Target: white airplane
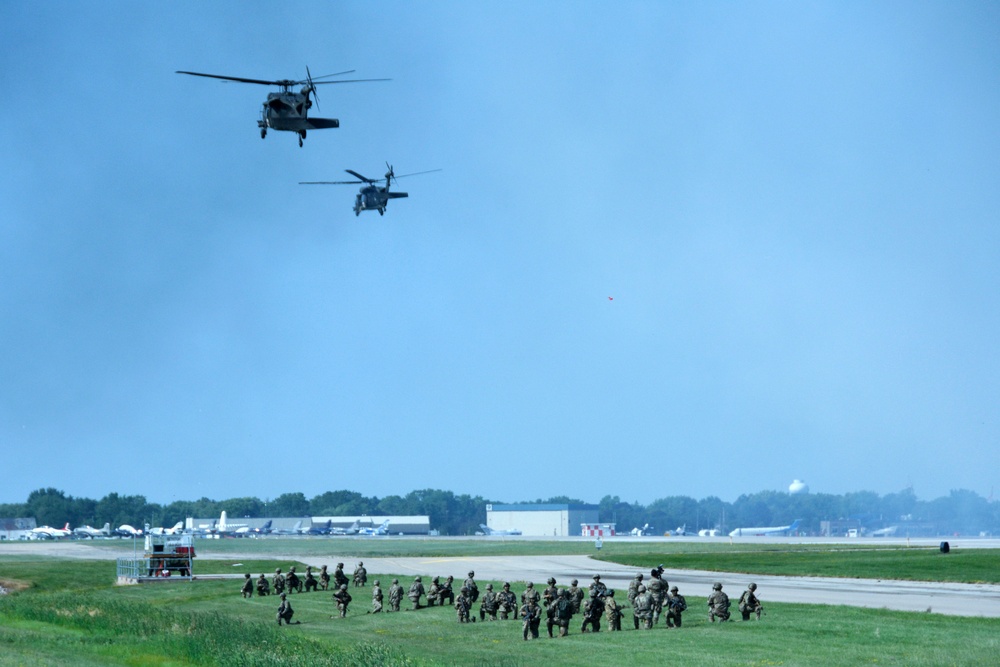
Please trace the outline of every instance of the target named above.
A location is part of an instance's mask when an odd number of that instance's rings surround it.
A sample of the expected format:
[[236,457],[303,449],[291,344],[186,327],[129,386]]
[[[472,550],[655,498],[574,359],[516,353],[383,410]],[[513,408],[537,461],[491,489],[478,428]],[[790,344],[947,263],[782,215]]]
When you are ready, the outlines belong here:
[[517,536],[522,535],[521,531],[517,529],[505,530],[499,530],[491,528],[484,524],[479,524],[483,535],[490,536]]
[[358,521],[355,521],[351,526],[347,528],[331,527],[328,532],[328,534],[333,535],[350,535],[357,534],[360,529]]
[[670,534],[674,536],[685,536],[693,534],[687,531],[686,530],[686,524],[682,525],[684,526],[680,526],[670,533]]
[[87,525],[73,529],[73,535],[77,537],[86,538],[110,537],[111,535],[110,523],[106,523],[102,529],[97,529]]
[[29,538],[33,539],[57,539],[70,537],[72,534],[68,521],[62,529],[55,528],[48,526],[42,526],[31,529]]
[[280,529],[272,530],[271,533],[275,535],[297,535],[301,534],[303,521],[302,520],[298,520],[291,529]]
[[650,536],[654,534],[654,528],[647,523],[646,522],[642,528],[634,528],[630,531],[632,536]]
[[796,530],[800,524],[800,520],[795,520],[792,524],[784,526],[768,527],[755,527],[739,528],[735,529],[729,533],[729,537],[754,536],[772,536],[785,535]]
[[894,536],[897,532],[899,527],[894,525],[895,526],[890,526],[870,532],[868,536],[875,537],[887,537]]
[[216,526],[215,532],[220,535],[235,535],[239,529],[246,528],[248,524],[242,523],[228,523],[227,514],[224,509]]
[[377,527],[363,528],[359,530],[359,534],[370,536],[383,536],[388,534],[389,520],[385,520],[381,525]]
[[254,537],[261,534],[270,534],[272,531],[271,527],[272,525],[272,520],[268,519],[260,528],[251,528],[248,526],[243,526],[235,530],[233,534],[239,537]]
[[121,537],[135,537],[142,536],[143,532],[141,529],[137,529],[132,526],[127,524],[123,524],[117,529],[113,531],[113,535]]
[[171,528],[158,527],[150,529],[150,533],[156,535],[175,535],[183,533],[184,522],[179,521]]
[[720,531],[717,529],[701,529],[697,532],[699,537],[715,537],[719,536]]

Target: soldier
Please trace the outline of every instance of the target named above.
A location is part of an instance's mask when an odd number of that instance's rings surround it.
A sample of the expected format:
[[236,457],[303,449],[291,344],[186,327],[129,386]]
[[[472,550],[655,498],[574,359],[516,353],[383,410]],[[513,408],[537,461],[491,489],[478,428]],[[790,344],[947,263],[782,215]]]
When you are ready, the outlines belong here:
[[427,591],[427,607],[433,607],[438,602],[440,601],[440,594],[441,588],[439,584],[439,577],[433,577],[430,585]]
[[497,596],[493,591],[493,584],[487,584],[483,595],[479,614],[481,622],[487,618],[492,621],[497,620],[497,616],[498,600]]
[[449,575],[445,581],[440,587],[439,597],[439,601],[442,606],[446,604],[454,604],[455,596],[453,589],[453,584],[454,578]]
[[349,583],[347,578],[343,571],[344,563],[338,563],[335,570],[333,577],[334,581],[334,586],[338,588],[343,585],[347,585]]
[[340,618],[345,618],[349,604],[352,600],[352,596],[348,592],[347,584],[342,584],[337,591],[334,592],[332,596],[340,613]]
[[593,577],[593,581],[590,586],[591,591],[597,590],[598,594],[601,598],[605,597],[607,593],[607,589],[606,585],[601,582],[601,578],[599,574],[595,574]]
[[730,602],[728,597],[722,590],[722,584],[717,582],[713,584],[713,592],[709,597],[707,602],[709,609],[709,618],[712,623],[716,622],[716,618],[719,618],[721,623],[729,620],[730,616],[729,607],[730,609]]
[[280,594],[284,592],[285,584],[285,577],[281,573],[281,569],[277,568],[274,576],[272,579],[272,587],[275,594]]
[[738,607],[744,621],[750,620],[751,613],[755,613],[756,618],[759,622],[763,608],[755,593],[757,586],[755,583],[750,583],[747,590],[742,593]]
[[327,570],[327,565],[323,565],[321,568],[320,577],[320,588],[325,591],[327,590],[330,582],[330,576]]
[[533,582],[527,582],[526,589],[522,594],[521,598],[522,606],[532,601],[537,605],[538,605],[540,598],[539,594],[533,587]]
[[651,606],[652,622],[654,626],[657,623],[668,591],[666,581],[662,579],[661,572],[659,568],[651,570],[651,578],[647,587],[647,591],[651,599]]
[[651,598],[647,592],[644,585],[639,585],[637,589],[637,594],[633,602],[633,617],[635,629],[639,629],[640,621],[644,629],[651,629],[652,625],[651,603]]
[[265,577],[265,576],[262,572],[260,576],[256,582],[256,587],[258,596],[266,596],[270,594],[270,585]]
[[278,624],[281,625],[283,620],[287,624],[291,625],[291,619],[294,613],[290,603],[286,598],[285,592],[280,594],[281,601],[276,615]]
[[363,565],[363,562],[359,562],[353,574],[354,587],[362,587],[366,586],[367,578],[367,572]]
[[383,594],[380,587],[380,581],[376,579],[374,582],[372,592],[372,610],[368,613],[378,613],[382,612],[383,606]]
[[587,632],[588,623],[591,627],[593,632],[600,632],[600,619],[604,612],[604,606],[602,598],[597,590],[592,590],[584,608],[584,620],[581,628],[581,632]]
[[609,589],[604,601],[606,618],[609,627],[609,631],[621,631],[622,606],[614,599],[615,591]]
[[254,583],[251,578],[251,573],[246,573],[244,582],[241,590],[241,594],[243,598],[252,598],[254,587]]
[[682,625],[681,613],[687,609],[685,597],[680,594],[677,585],[670,587],[670,593],[666,602],[667,612],[665,621],[668,628],[678,627],[679,629]]
[[547,622],[548,636],[553,638],[553,626],[559,626],[559,636],[564,638],[568,633],[568,628],[572,618],[573,610],[573,605],[568,595],[568,591],[564,589],[559,591],[550,605],[550,613]]
[[469,589],[469,594],[471,602],[476,602],[479,596],[479,592],[477,584],[474,579],[475,574],[474,571],[470,571],[463,585]]
[[541,617],[541,610],[538,604],[537,591],[534,596],[528,597],[522,606],[520,612],[523,624],[523,636],[524,640],[533,639],[537,639],[539,635],[539,628]]
[[[542,595],[543,605],[547,610],[552,610],[552,605],[557,599],[559,594],[559,590],[556,586],[556,579],[552,577],[547,579],[548,587],[544,590]],[[551,612],[549,616],[551,619]]]
[[408,592],[408,597],[410,600],[412,605],[412,611],[421,608],[420,602],[420,598],[425,592],[420,576],[416,576]]
[[305,592],[315,592],[318,587],[318,582],[313,575],[311,566],[307,566],[307,568],[304,585]]
[[569,596],[574,606],[574,614],[580,612],[584,594],[583,590],[578,587],[578,580],[573,579],[569,591]]
[[642,585],[643,579],[643,573],[638,573],[632,582],[630,582],[627,598],[630,605],[633,605],[634,601],[637,594],[637,589],[639,585]]
[[390,611],[399,612],[400,608],[401,599],[403,596],[403,589],[399,584],[398,579],[394,578],[389,590],[389,601]]
[[301,592],[301,583],[295,571],[295,566],[291,566],[288,574],[285,579],[285,584],[289,594],[296,592]]
[[[470,611],[472,603],[470,592],[467,586],[463,586],[460,590],[458,597],[454,600],[454,606],[456,610],[457,618],[459,623],[468,623],[470,622]],[[471,621],[474,622],[474,617]]]
[[500,616],[500,620],[508,620],[508,614],[513,613],[514,618],[518,619],[518,608],[516,595],[510,589],[510,583],[504,582],[501,592],[497,594],[498,609]]

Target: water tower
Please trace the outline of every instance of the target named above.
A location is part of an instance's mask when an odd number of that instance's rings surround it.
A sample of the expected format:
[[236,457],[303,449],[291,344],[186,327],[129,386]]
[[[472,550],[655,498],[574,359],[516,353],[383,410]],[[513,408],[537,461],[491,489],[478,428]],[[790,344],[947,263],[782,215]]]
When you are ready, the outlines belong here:
[[800,480],[796,479],[789,485],[789,494],[793,495],[808,494],[809,490],[809,486]]

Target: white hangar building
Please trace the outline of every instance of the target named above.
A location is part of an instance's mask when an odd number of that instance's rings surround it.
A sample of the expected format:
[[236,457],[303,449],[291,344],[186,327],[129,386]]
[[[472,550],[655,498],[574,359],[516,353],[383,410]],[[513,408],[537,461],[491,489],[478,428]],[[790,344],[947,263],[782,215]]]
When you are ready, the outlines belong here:
[[488,504],[486,508],[487,514],[487,526],[492,529],[502,531],[519,530],[524,536],[541,536],[556,537],[577,536],[581,535],[581,524],[597,524],[599,507],[595,505],[575,504],[516,504],[512,505]]

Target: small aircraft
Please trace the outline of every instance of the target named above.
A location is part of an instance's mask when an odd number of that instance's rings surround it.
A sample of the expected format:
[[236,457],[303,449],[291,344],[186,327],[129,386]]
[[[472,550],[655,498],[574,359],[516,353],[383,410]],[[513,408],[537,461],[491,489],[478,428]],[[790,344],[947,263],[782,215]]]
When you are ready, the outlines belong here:
[[137,529],[132,526],[127,524],[123,524],[113,531],[112,532],[113,535],[119,537],[135,537],[142,536],[143,532],[141,529]]
[[768,527],[757,527],[739,528],[735,529],[729,533],[729,537],[754,536],[772,536],[785,535],[796,530],[800,524],[800,520],[796,520],[792,524],[784,526]]
[[383,536],[388,534],[388,529],[390,522],[389,520],[385,520],[377,527],[373,527],[361,528],[358,534],[370,536]]
[[332,522],[332,520],[328,520],[323,524],[314,525],[307,529],[302,530],[300,534],[307,535],[326,535],[330,534]]
[[651,536],[655,534],[655,528],[651,526],[646,522],[642,528],[634,528],[630,531],[632,536]]
[[699,537],[715,537],[719,536],[720,530],[712,528],[714,529],[701,529],[697,532]]
[[499,530],[491,528],[483,523],[479,525],[483,535],[488,536],[519,536],[523,534],[519,529],[504,530]]
[[[350,169],[344,170],[359,180],[334,182],[300,182],[300,184],[342,185],[365,184],[356,196],[355,203],[353,209],[357,217],[364,210],[377,210],[382,216],[390,199],[403,198],[409,197],[407,192],[390,192],[392,181],[405,177],[442,171],[438,169],[412,173],[396,176],[392,167],[387,161],[386,165],[388,170],[384,177],[380,179],[370,179]],[[385,181],[384,187],[377,184]]]
[[900,526],[893,525],[875,530],[868,534],[873,537],[888,537],[896,535],[896,534]]
[[86,538],[109,537],[111,534],[110,523],[106,523],[102,529],[97,529],[87,525],[73,529],[73,534],[75,537]]
[[[366,79],[323,81],[318,80],[353,73],[352,70],[312,78],[307,66],[307,78],[303,80],[265,80],[183,71],[177,73],[237,82],[280,87],[280,92],[269,93],[261,111],[261,116],[258,123],[262,140],[266,137],[268,128],[278,131],[292,131],[298,134],[300,148],[308,130],[334,128],[339,128],[339,119],[308,118],[308,111],[313,105],[312,94],[318,110],[318,94],[315,85],[380,81],[386,81],[390,79]],[[292,87],[303,85],[300,92],[293,92]]]
[[350,535],[357,534],[360,530],[358,521],[355,521],[352,525],[346,528],[334,527],[329,528],[329,535]]
[[173,527],[169,528],[162,527],[152,528],[149,532],[154,535],[174,535],[183,533],[184,525],[183,521],[178,521]]
[[688,536],[693,534],[686,530],[686,523],[682,526],[678,526],[675,530],[668,533],[673,536]]
[[70,527],[68,522],[62,529],[55,528],[48,526],[42,526],[31,529],[30,534],[31,539],[57,539],[70,537],[73,532]]

